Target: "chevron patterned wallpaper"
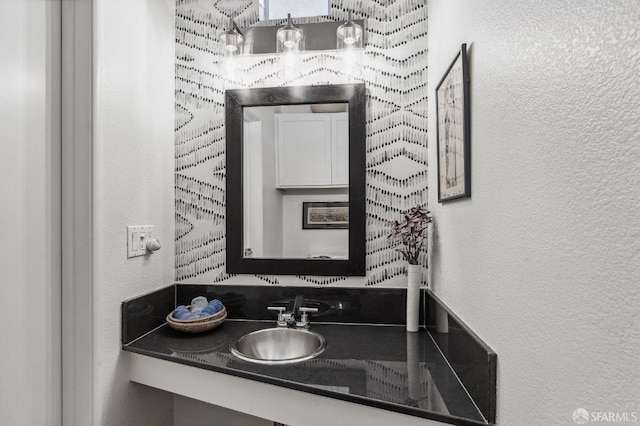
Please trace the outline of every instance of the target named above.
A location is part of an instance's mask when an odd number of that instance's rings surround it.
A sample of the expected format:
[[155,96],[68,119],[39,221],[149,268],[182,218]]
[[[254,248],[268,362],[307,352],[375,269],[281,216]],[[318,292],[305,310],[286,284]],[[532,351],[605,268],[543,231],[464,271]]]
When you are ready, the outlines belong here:
[[[175,162],[176,281],[186,283],[266,284],[394,287],[406,285],[406,265],[399,254],[387,245],[389,221],[400,218],[411,207],[427,201],[427,9],[425,0],[332,0],[330,15],[294,22],[315,22],[331,20],[346,20],[349,10],[355,19],[365,19],[366,47],[355,61],[355,71],[344,72],[343,59],[334,51],[301,54],[294,75],[286,73],[279,57],[273,54],[239,58],[231,62],[223,60],[217,36],[226,26],[231,14],[240,28],[259,24],[257,0],[176,0],[176,87]],[[347,83],[364,81],[367,88],[367,242],[367,275],[363,277],[230,275],[225,272],[225,164],[224,91],[231,88]]]

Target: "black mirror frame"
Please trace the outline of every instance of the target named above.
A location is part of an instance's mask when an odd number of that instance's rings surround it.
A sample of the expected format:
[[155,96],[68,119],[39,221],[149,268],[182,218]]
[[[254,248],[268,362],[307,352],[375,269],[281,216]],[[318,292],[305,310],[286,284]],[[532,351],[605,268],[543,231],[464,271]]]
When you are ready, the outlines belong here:
[[[365,216],[366,108],[365,84],[353,84],[260,88],[227,90],[225,95],[226,121],[226,272],[232,274],[308,275],[331,276],[364,276],[366,272],[365,267],[365,236],[366,220]],[[349,258],[336,260],[293,258],[243,258],[243,177],[243,152],[243,108],[247,107],[304,104],[337,103],[348,102],[349,123]]]

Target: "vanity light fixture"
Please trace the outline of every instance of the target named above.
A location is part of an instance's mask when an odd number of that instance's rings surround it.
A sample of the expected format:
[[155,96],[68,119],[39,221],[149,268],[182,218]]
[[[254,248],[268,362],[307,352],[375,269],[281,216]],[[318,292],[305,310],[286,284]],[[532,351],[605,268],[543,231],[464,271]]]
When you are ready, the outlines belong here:
[[223,44],[225,51],[228,55],[234,55],[238,54],[244,42],[244,37],[242,33],[235,23],[232,16],[230,18],[229,29],[221,33],[219,40]]
[[364,25],[365,21],[361,19],[352,20],[349,12],[349,21],[334,21],[293,24],[290,13],[283,25],[271,26],[251,26],[239,29],[231,19],[229,29],[220,35],[219,40],[224,47],[224,51],[231,55],[243,55],[278,54],[301,53],[336,50],[351,51],[361,50],[365,43]]
[[276,48],[277,53],[293,53],[301,51],[302,39],[302,34],[301,30],[293,25],[291,17],[291,14],[288,14],[286,25],[279,28],[276,33],[277,49]]
[[337,45],[337,50],[354,49],[362,48],[363,34],[363,30],[361,26],[352,21],[352,12],[349,10],[348,17],[348,21],[338,27],[336,31]]

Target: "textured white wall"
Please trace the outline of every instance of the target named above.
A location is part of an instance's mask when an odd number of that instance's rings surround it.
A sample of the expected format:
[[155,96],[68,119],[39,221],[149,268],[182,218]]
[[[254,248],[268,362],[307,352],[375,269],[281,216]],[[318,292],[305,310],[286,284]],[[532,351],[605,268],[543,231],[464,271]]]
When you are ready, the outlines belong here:
[[[439,205],[435,189],[429,193],[430,207],[435,216],[435,247],[432,260],[434,290],[498,353],[498,425],[573,425],[572,412],[579,407],[592,411],[640,412],[640,317],[637,310],[640,305],[640,127],[638,103],[640,96],[640,2],[633,0],[609,1],[583,1],[429,0],[429,85],[431,94],[463,41],[469,45],[471,104],[472,199]],[[435,134],[435,97],[429,99],[429,131]],[[429,149],[430,164],[436,164],[436,145],[433,139]],[[430,169],[429,182],[437,182],[436,167]]]
[[[122,300],[165,286],[173,280],[174,250],[173,136],[174,120],[174,27],[175,5],[174,0],[96,0],[94,4],[94,297],[93,337],[94,341],[94,425],[172,425],[172,395],[131,384],[125,364],[121,361],[120,338],[120,304]],[[155,236],[163,245],[161,250],[150,256],[126,259],[126,225],[155,224]]]
[[60,371],[60,287],[61,283],[60,260],[60,25],[60,2],[3,0],[0,4],[0,127],[2,133],[0,144],[0,288],[3,293],[0,315],[0,424],[23,426],[53,426],[61,424]]

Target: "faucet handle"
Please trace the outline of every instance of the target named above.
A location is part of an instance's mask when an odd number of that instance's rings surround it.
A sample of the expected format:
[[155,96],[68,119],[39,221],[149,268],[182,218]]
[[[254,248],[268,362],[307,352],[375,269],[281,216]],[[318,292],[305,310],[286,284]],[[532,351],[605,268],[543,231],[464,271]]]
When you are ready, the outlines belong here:
[[274,311],[278,312],[277,320],[277,324],[280,326],[286,326],[286,322],[283,317],[283,314],[286,309],[285,307],[275,307],[271,306],[266,309],[270,311]]
[[302,314],[301,315],[300,321],[296,324],[297,327],[308,328],[309,326],[308,313],[311,312],[318,312],[318,308],[317,308],[300,307],[299,310]]

